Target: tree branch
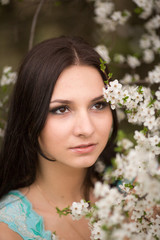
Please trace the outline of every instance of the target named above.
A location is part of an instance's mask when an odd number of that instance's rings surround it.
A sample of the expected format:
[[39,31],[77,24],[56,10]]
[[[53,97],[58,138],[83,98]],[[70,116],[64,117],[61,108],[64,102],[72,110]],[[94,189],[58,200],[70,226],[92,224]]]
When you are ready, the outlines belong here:
[[45,0],[40,0],[39,4],[38,4],[37,8],[33,17],[31,28],[30,36],[29,41],[29,45],[28,49],[30,50],[31,49],[33,45],[33,41],[35,33],[35,29],[37,21],[38,16],[40,12],[42,6]]

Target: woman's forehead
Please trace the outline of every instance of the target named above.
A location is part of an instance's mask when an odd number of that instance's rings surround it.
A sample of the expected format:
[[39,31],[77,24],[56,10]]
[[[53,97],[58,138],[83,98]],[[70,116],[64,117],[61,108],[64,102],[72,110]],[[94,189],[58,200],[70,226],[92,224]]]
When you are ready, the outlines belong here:
[[52,95],[51,101],[57,98],[67,98],[65,99],[78,98],[78,97],[81,99],[87,95],[89,98],[89,96],[93,98],[96,97],[100,96],[102,94],[102,90],[104,86],[103,80],[100,74],[96,68],[90,66],[80,65],[75,65],[69,67],[62,72],[57,81]]

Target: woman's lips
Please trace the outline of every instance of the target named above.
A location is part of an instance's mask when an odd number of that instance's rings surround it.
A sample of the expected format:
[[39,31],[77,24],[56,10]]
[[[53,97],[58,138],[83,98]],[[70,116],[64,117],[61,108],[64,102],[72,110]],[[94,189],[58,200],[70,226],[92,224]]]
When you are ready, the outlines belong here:
[[70,150],[76,153],[81,153],[81,154],[85,153],[89,153],[93,151],[96,147],[97,144],[89,144],[85,145],[80,145],[69,149],[72,149]]

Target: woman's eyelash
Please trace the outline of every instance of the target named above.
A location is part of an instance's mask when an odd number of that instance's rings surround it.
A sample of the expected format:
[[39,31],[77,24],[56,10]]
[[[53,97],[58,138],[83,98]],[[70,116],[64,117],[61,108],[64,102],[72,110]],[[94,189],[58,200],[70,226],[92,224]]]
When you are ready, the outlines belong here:
[[[67,105],[63,105],[61,106],[55,107],[49,110],[50,113],[60,115],[68,112],[69,111],[69,107]],[[95,110],[101,110],[108,106],[108,103],[104,101],[102,101],[95,103],[92,107],[92,108],[95,107]]]
[[97,110],[101,110],[105,108],[106,107],[108,107],[108,103],[104,101],[101,101],[96,103],[92,106],[95,107],[101,106],[99,107],[101,108],[97,108]]
[[[69,110],[68,106],[64,105],[61,106],[60,106],[50,109],[49,112],[53,114],[63,114],[67,111],[65,110],[69,111]],[[59,112],[58,113],[58,111],[59,111]]]

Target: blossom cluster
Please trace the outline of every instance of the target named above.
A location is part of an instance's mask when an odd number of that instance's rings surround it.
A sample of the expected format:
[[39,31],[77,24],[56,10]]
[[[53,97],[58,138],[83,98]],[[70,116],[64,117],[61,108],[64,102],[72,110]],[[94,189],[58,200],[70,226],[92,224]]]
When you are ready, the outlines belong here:
[[86,203],[83,199],[81,201],[77,203],[78,202],[73,202],[71,207],[70,208],[70,209],[72,213],[72,219],[75,220],[79,220],[81,217],[86,215],[87,212],[88,214],[88,209],[89,205],[87,201]]
[[116,12],[114,3],[111,1],[95,0],[97,1],[94,1],[95,6],[94,10],[95,16],[95,21],[99,24],[101,25],[103,30],[108,32],[109,31],[114,31],[118,25],[124,25],[130,16],[130,12],[127,10],[121,11],[117,11]]
[[[155,59],[156,55],[160,55],[160,37],[157,31],[160,27],[160,4],[159,0],[132,0],[135,5],[134,11],[138,14],[139,18],[146,20],[142,34],[139,40],[139,46],[141,50],[140,56],[132,55],[134,54],[129,54],[125,56],[121,53],[116,53],[113,60],[118,63],[124,63],[133,69],[139,67],[142,63],[151,64]],[[114,2],[110,0],[105,1],[101,0],[94,0],[95,21],[100,24],[104,32],[108,32],[115,31],[119,25],[123,25],[129,21],[133,13],[127,10],[121,11],[116,11]],[[102,54],[102,49],[98,52]],[[151,15],[155,12],[154,16]]]
[[[142,124],[150,130],[154,131],[154,133],[158,132],[160,129],[160,116],[156,116],[159,109],[160,109],[159,91],[158,89],[153,97],[153,95],[151,89],[145,87],[133,85],[134,86],[127,86],[129,85],[121,86],[123,85],[118,82],[118,80],[114,80],[105,88],[103,90],[104,96],[107,102],[111,103],[111,108],[114,109],[117,107],[125,107],[125,111],[127,114],[128,120],[130,123],[137,124],[141,125]],[[160,78],[155,80],[158,82],[159,81],[160,83]],[[152,72],[149,72],[149,76]],[[152,80],[153,82],[153,77]]]
[[[134,136],[136,144],[128,139],[124,138],[117,142],[117,148],[119,149],[115,158],[112,171],[106,171],[104,175],[104,183],[99,182],[95,183],[94,194],[97,199],[94,207],[85,210],[86,214],[90,216],[91,240],[101,239],[103,240],[108,239],[112,240],[117,239],[124,240],[124,238],[145,240],[160,239],[160,217],[154,209],[156,208],[160,208],[160,170],[158,160],[158,156],[160,153],[160,132],[159,115],[155,112],[159,110],[157,106],[159,103],[159,90],[155,92],[154,96],[149,88],[139,86],[123,86],[116,80],[113,81],[109,82],[104,91],[105,100],[110,103],[112,108],[124,108],[128,117],[128,121],[134,123],[144,126],[141,131],[136,130]],[[113,182],[113,180],[118,183],[116,188],[111,188],[108,183]],[[152,124],[152,119],[154,115],[154,124]],[[78,219],[81,215],[79,211]]]

